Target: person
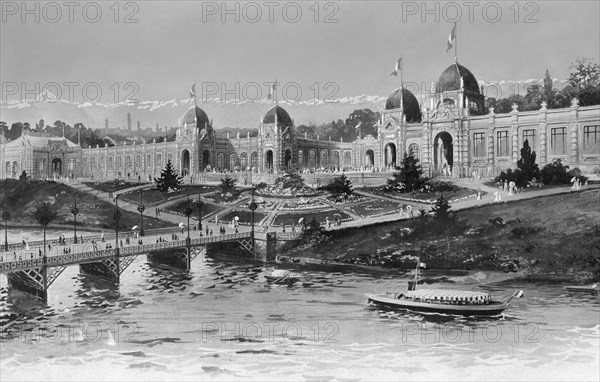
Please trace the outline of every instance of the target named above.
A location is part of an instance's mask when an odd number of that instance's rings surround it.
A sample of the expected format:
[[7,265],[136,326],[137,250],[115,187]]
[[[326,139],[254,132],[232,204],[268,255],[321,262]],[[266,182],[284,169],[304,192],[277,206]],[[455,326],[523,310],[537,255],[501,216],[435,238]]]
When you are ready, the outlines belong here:
[[101,241],[104,242],[105,242],[105,236],[103,230],[101,233]]
[[411,204],[406,206],[407,214],[411,217],[413,217],[413,213]]
[[210,236],[213,236],[213,231],[211,228],[210,232]]
[[206,230],[206,234],[208,237],[209,233],[209,229],[207,225]]

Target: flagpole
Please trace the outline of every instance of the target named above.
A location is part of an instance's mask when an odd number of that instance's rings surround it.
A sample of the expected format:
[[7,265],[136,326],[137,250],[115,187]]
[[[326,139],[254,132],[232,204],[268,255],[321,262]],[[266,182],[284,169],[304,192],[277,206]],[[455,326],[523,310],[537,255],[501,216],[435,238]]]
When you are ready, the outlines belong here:
[[456,30],[455,31],[455,62],[457,62],[457,55],[458,37],[458,29],[457,22],[455,22],[455,26]]
[[196,108],[197,106],[197,96],[196,81],[194,84],[194,104]]
[[[400,106],[403,111],[403,59],[401,56],[400,63],[400,68],[399,66],[400,74],[400,80],[401,84],[400,89]],[[402,113],[404,114],[404,110]]]

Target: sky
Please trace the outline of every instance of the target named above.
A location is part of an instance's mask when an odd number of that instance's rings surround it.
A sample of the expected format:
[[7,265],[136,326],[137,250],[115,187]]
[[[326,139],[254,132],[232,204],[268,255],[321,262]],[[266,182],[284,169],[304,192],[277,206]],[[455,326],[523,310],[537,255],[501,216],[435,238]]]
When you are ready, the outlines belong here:
[[[123,125],[128,111],[145,126],[174,125],[190,105],[189,94],[191,85],[196,83],[197,102],[219,126],[255,127],[272,102],[267,100],[270,82],[279,82],[276,93],[298,124],[344,118],[356,107],[378,108],[400,83],[400,77],[391,76],[396,61],[402,56],[402,80],[418,97],[424,94],[447,66],[454,62],[454,49],[446,52],[448,36],[456,20],[458,62],[470,69],[481,83],[523,81],[542,78],[547,68],[559,82],[568,78],[570,64],[578,57],[586,57],[600,63],[600,1],[498,1],[494,2],[348,1],[245,2],[179,1],[128,1],[66,2],[9,1],[0,0],[0,79],[2,83],[0,119],[10,122],[62,119],[72,123],[83,122],[90,127],[104,127],[104,117],[113,125]],[[45,97],[35,97],[46,88]],[[503,83],[502,90],[507,93],[509,86]]]

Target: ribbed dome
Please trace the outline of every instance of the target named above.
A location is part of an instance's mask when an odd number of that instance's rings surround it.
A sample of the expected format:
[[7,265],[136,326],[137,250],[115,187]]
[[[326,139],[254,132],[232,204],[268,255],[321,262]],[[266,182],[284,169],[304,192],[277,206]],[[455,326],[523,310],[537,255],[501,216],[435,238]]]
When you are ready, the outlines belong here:
[[207,125],[210,126],[210,121],[206,113],[200,108],[196,106],[192,106],[184,115],[181,120],[182,127],[185,124],[195,126],[193,125],[203,128]]
[[[413,93],[404,88],[402,90],[402,99],[403,113],[406,117],[406,121],[410,123],[416,123],[421,122],[422,117],[419,104],[416,98]],[[385,109],[387,110],[396,109],[400,108],[401,104],[400,93],[400,89],[396,89],[388,98],[386,102]]]
[[267,112],[263,119],[263,124],[270,124],[275,123],[275,112],[277,115],[278,125],[288,126],[292,125],[292,121],[287,111],[281,107],[277,106],[274,106]]
[[463,66],[456,63],[446,68],[439,78],[436,88],[436,93],[441,93],[447,91],[460,90],[460,78],[463,78],[464,89],[468,92],[474,94],[480,94],[480,91],[478,83],[476,79],[470,70]]

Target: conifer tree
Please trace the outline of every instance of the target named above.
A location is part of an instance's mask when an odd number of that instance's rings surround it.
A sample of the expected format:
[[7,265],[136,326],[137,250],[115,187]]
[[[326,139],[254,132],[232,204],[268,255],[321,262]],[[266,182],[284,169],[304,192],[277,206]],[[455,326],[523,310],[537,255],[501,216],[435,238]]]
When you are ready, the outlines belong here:
[[154,178],[154,181],[158,190],[162,192],[166,192],[170,189],[177,190],[181,190],[181,185],[183,181],[183,177],[179,176],[177,172],[174,168],[170,160],[169,160],[164,168],[161,172],[160,178]]

